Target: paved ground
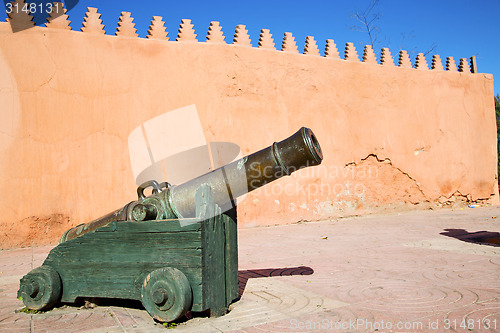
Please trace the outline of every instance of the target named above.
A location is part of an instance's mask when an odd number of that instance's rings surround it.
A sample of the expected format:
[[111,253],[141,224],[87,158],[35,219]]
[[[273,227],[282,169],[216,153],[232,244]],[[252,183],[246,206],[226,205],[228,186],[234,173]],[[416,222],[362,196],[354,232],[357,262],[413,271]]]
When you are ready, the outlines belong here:
[[[195,317],[179,324],[175,330],[187,332],[214,332],[225,331],[258,332],[282,331],[293,332],[315,331],[388,332],[500,332],[500,247],[498,233],[500,229],[500,208],[489,207],[459,210],[424,211],[390,215],[355,218],[273,227],[240,230],[239,240],[241,300],[235,303],[230,313],[218,318]],[[42,314],[15,313],[24,306],[16,297],[19,280],[25,273],[41,264],[51,247],[0,250],[0,332],[142,332],[165,331],[165,327],[155,323],[139,305],[114,303],[88,309],[77,306],[63,306]]]

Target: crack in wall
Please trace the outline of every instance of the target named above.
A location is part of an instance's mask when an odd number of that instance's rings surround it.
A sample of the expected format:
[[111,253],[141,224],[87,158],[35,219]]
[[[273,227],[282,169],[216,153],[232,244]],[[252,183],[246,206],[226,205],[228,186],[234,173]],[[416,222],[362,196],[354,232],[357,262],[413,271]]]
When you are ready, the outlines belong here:
[[[400,173],[405,176],[409,179],[414,183],[416,187],[425,199],[421,202],[433,202],[438,203],[442,205],[451,205],[458,202],[462,202],[468,204],[485,204],[496,195],[491,193],[490,196],[485,198],[479,198],[473,199],[471,194],[464,194],[457,190],[450,195],[449,196],[441,195],[436,199],[432,200],[427,196],[421,187],[419,182],[413,177],[398,167],[394,165],[391,159],[387,157],[383,158],[379,158],[378,154],[370,153],[365,157],[360,159],[360,162],[353,161],[345,164],[344,167],[355,166],[359,166],[362,162],[367,161],[370,157],[375,158],[378,163],[383,163],[387,164],[391,166]],[[415,205],[419,203],[415,203],[411,203]]]
[[[52,63],[53,70],[48,79],[44,80],[45,81],[40,83],[31,91],[27,91],[30,92],[36,92],[48,84],[50,89],[50,83],[53,79],[55,76],[57,72],[57,64],[52,54],[49,50],[50,50],[48,43],[49,42],[46,38],[42,38],[42,43],[45,48],[47,52],[46,52]],[[45,36],[45,32],[43,35]]]
[[463,194],[458,190],[457,190],[449,196],[446,196],[442,195],[436,200],[434,200],[444,205],[452,205],[453,203],[460,202],[464,202],[468,204],[485,204],[496,195],[491,193],[489,197],[472,199],[472,196],[469,194]]
[[[361,159],[360,162],[366,161],[367,160],[371,157],[375,158],[377,162],[382,163],[386,163],[391,166],[402,174],[404,175],[412,181],[423,196],[426,200],[423,201],[429,201],[429,199],[420,186],[420,183],[406,172],[395,166],[392,162],[390,158],[386,157],[382,159],[378,157],[378,155],[373,153],[369,153],[366,157]],[[346,164],[345,163],[345,167],[352,166],[357,166],[361,163],[357,163],[354,161]]]

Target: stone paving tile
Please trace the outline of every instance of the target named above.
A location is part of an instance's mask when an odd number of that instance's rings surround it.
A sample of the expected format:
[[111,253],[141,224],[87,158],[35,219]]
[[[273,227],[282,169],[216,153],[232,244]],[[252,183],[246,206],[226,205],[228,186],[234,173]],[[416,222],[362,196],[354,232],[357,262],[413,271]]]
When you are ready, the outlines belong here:
[[21,318],[18,316],[12,320],[7,321],[3,322],[0,323],[0,331],[3,332],[16,332],[22,333],[27,332],[31,332],[33,331],[31,318],[28,314],[28,316]]
[[[500,264],[499,247],[470,243],[440,234],[446,229],[464,229],[471,233],[481,231],[496,232],[500,231],[500,222],[490,217],[500,214],[500,209],[490,207],[470,210],[451,210],[416,212],[356,218],[263,228],[245,229],[239,231],[240,285],[241,300],[232,305],[232,310],[227,315],[217,318],[195,317],[180,324],[175,330],[182,332],[219,332],[223,331],[256,332],[288,332],[329,331],[373,332],[382,323],[422,324],[422,327],[396,329],[392,331],[421,332],[455,331],[460,332],[500,332]],[[24,305],[16,297],[20,277],[41,264],[52,246],[0,251],[0,332],[142,332],[165,331],[165,326],[155,323],[144,309],[110,305],[89,309],[81,309],[76,306],[63,306],[44,313],[36,314],[14,313]],[[378,331],[391,331],[382,327]]]
[[442,327],[445,329],[450,329],[451,331],[460,332],[470,331],[475,332],[500,332],[500,299],[495,299],[470,305],[447,312],[442,320]]
[[31,260],[32,256],[28,256],[24,257],[18,257],[9,260],[17,262],[9,264],[4,264],[0,265],[0,280],[7,276],[11,276],[15,275],[16,276],[23,275],[30,271],[32,268]]
[[496,256],[500,256],[500,247],[494,247],[486,245],[480,245],[466,242],[455,239],[444,238],[443,237],[439,238],[435,238],[422,240],[415,242],[411,242],[404,244],[405,246],[426,248],[434,250],[449,251],[457,253],[474,254],[479,255]]
[[343,307],[337,309],[299,316],[290,316],[287,318],[279,321],[243,328],[238,330],[234,330],[234,332],[312,332],[322,331],[335,332],[347,332],[351,331],[362,332],[366,331],[364,323],[374,322],[375,318],[372,313],[363,309],[353,309],[349,307]]
[[[461,308],[450,314],[441,311],[435,312],[428,316],[422,317],[416,317],[403,313],[388,311],[376,311],[350,306],[328,311],[296,317],[291,317],[282,320],[232,331],[233,332],[315,332],[323,331],[332,332],[441,332],[449,331],[466,332],[498,332],[498,327],[495,320],[498,316],[491,315],[492,308],[485,307],[485,313],[491,313],[485,317],[481,312],[482,304],[474,308],[474,312],[467,312],[467,308]],[[464,319],[471,329],[465,329],[460,327]],[[467,317],[460,317],[461,312],[467,313]],[[485,328],[489,325],[490,329]]]
[[498,258],[490,258],[489,261],[493,264],[499,266],[500,269],[500,257],[496,257]]
[[482,272],[475,269],[464,267],[459,267],[455,268],[449,267],[444,267],[431,270],[406,274],[406,277],[411,280],[417,280],[427,282],[434,284],[456,285],[472,287],[480,285],[488,285],[493,286],[498,283],[499,277],[499,268],[495,271],[484,268]]
[[76,312],[72,309],[66,313],[50,313],[38,315],[33,315],[33,328],[35,332],[85,332],[94,327],[107,328],[118,325],[116,323],[107,311],[98,310],[92,311],[87,310]]

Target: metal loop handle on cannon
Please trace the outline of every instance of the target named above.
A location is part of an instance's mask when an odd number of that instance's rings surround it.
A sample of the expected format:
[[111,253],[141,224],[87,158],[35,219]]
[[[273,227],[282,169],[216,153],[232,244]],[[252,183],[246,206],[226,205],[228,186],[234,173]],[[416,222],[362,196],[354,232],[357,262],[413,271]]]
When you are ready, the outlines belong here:
[[137,189],[138,200],[142,200],[146,198],[144,194],[144,190],[149,187],[153,187],[152,194],[157,194],[161,192],[171,186],[168,182],[165,182],[159,183],[155,180],[150,180],[141,184]]

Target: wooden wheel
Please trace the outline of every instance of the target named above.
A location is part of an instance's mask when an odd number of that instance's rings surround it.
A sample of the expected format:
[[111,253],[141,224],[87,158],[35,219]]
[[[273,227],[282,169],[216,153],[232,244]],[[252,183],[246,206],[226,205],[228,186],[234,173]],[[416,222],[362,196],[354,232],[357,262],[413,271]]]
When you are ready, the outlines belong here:
[[167,267],[152,271],[144,280],[141,292],[141,300],[143,305],[150,315],[155,319],[162,322],[170,322],[175,320],[182,316],[191,308],[192,302],[192,292],[190,284],[185,275],[180,270],[173,268]]
[[45,266],[45,265],[34,269],[24,276],[20,281],[20,288],[17,295],[22,298],[22,300],[26,307],[33,310],[43,310],[51,307],[60,300],[61,296],[62,286],[60,277],[56,270],[50,266]]

